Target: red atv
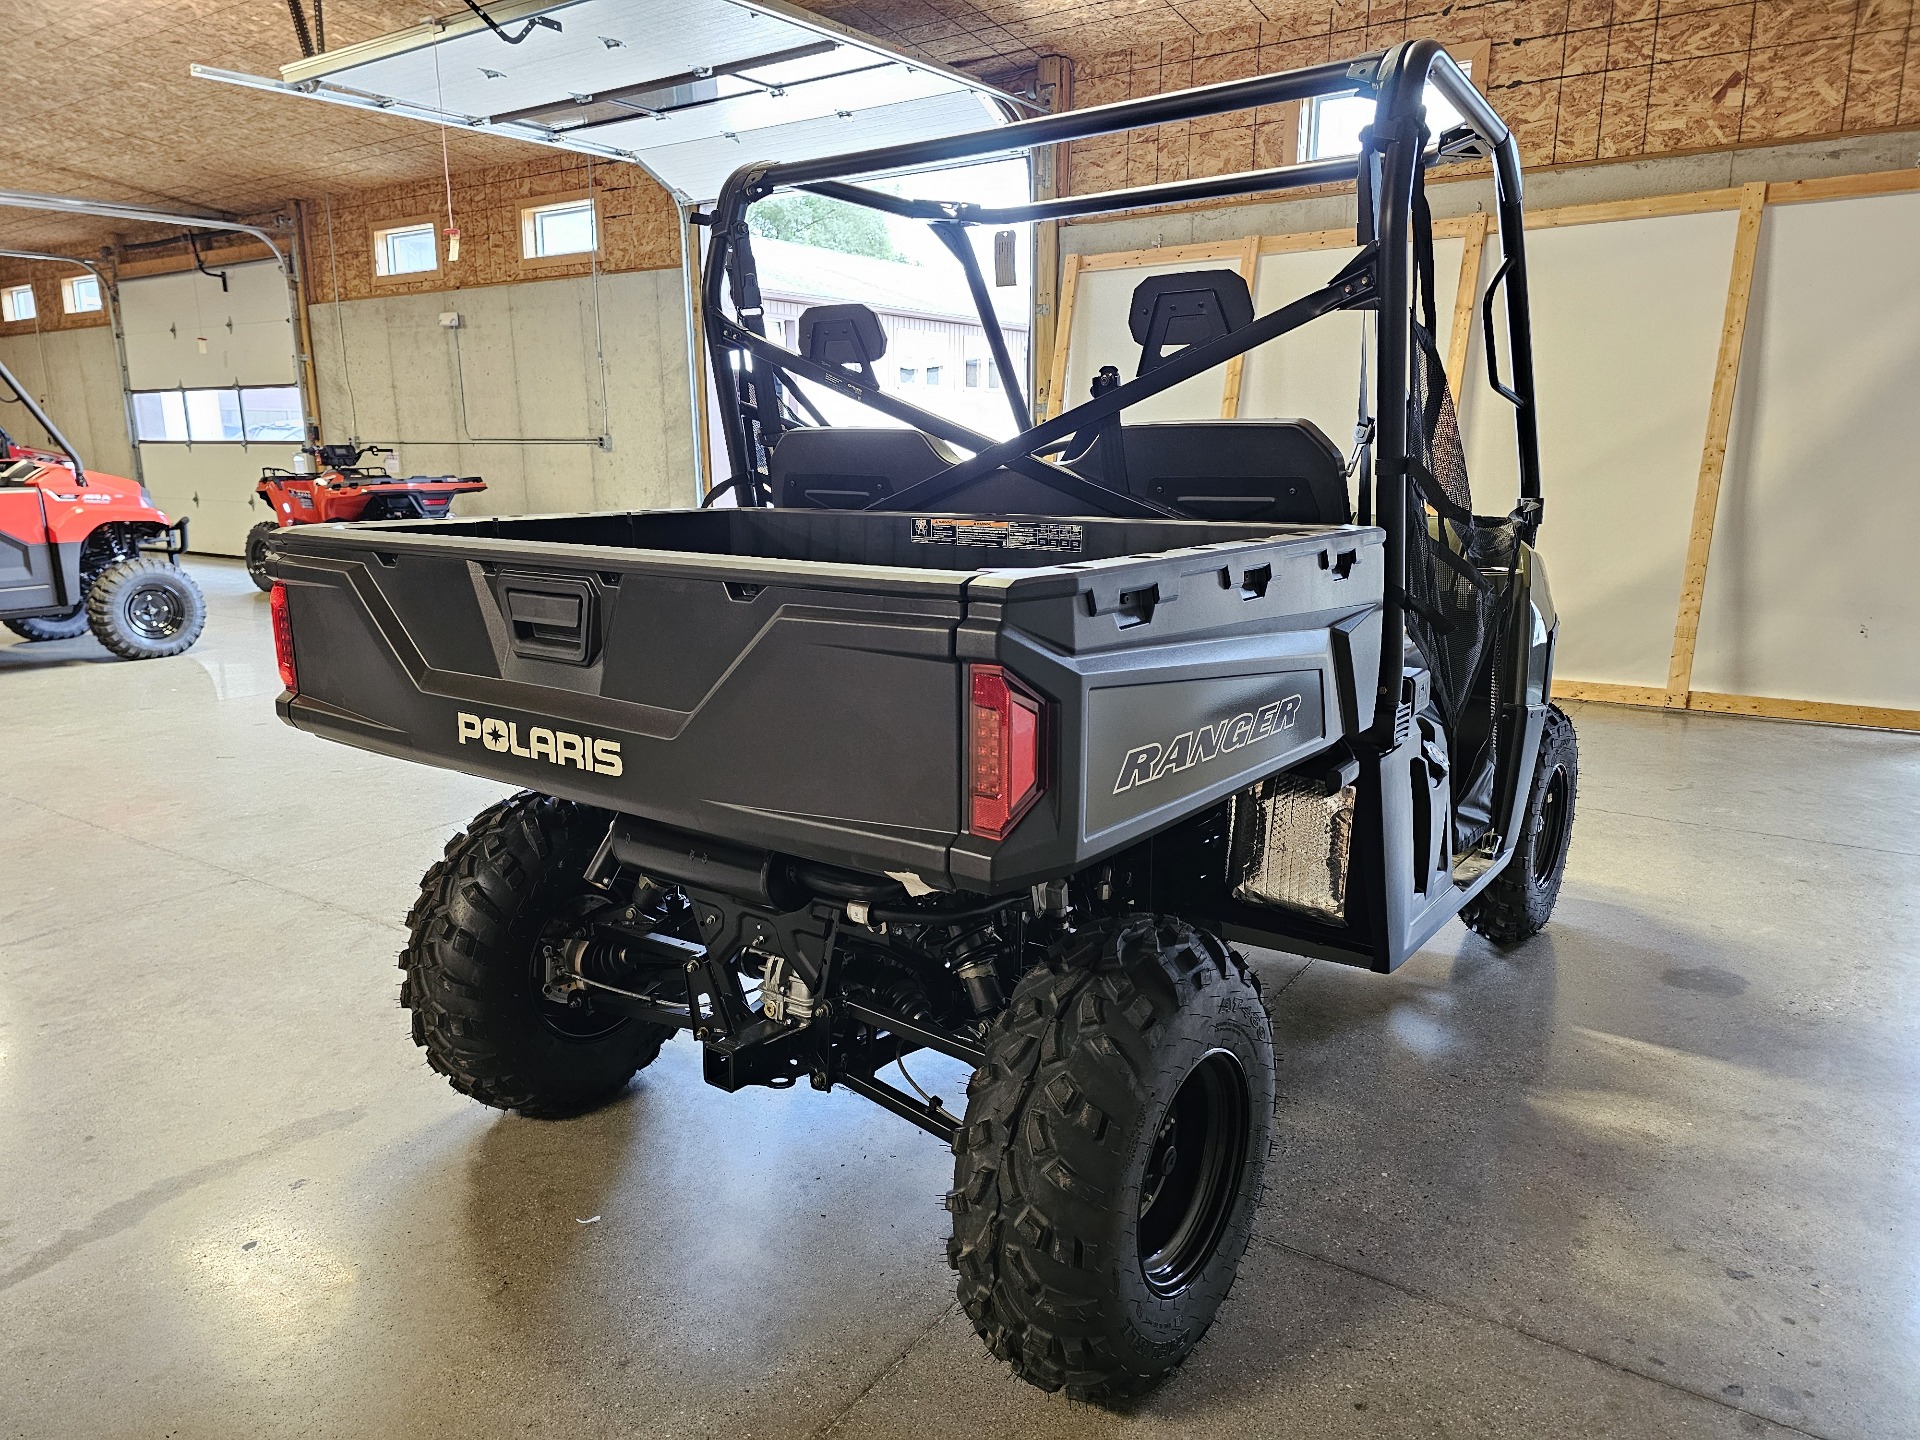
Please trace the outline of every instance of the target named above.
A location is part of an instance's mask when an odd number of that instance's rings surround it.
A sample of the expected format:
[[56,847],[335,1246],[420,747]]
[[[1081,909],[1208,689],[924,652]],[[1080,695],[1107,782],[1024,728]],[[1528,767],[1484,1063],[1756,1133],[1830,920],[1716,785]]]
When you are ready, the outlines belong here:
[[346,444],[304,446],[301,453],[317,466],[309,474],[268,466],[255,490],[267,503],[276,518],[256,524],[248,533],[245,556],[249,573],[260,590],[269,590],[272,582],[264,571],[268,538],[279,528],[323,522],[446,517],[456,494],[482,491],[487,487],[480,477],[430,476],[393,477],[383,466],[362,466],[365,456],[393,454],[388,447]]
[[58,454],[21,445],[0,429],[0,623],[30,642],[74,638],[90,629],[105,647],[128,660],[176,655],[194,644],[205,624],[205,601],[196,583],[177,563],[186,546],[187,520],[170,523],[138,482],[86,469],[72,446],[2,364],[0,380],[60,447]]

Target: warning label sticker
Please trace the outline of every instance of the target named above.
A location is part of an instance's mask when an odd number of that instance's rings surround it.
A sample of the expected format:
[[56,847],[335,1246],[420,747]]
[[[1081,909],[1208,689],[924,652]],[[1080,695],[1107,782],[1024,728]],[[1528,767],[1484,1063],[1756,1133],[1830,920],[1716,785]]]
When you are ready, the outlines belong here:
[[1009,550],[1028,550],[1078,554],[1083,548],[1084,527],[1077,523],[1032,519],[994,519],[963,517],[914,517],[911,522],[911,541],[918,544],[936,544]]

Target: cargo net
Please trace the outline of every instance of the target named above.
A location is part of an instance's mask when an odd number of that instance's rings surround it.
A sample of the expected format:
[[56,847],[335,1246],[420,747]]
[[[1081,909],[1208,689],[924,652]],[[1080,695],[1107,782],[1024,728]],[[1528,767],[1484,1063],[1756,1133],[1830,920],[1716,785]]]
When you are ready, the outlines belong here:
[[1456,413],[1442,362],[1431,332],[1416,320],[1411,327],[1415,345],[1409,394],[1408,461],[1412,486],[1406,570],[1406,624],[1430,668],[1436,706],[1451,729],[1479,729],[1469,717],[1491,721],[1495,694],[1490,661],[1503,594],[1482,572],[1512,567],[1520,530],[1517,517],[1475,517]]

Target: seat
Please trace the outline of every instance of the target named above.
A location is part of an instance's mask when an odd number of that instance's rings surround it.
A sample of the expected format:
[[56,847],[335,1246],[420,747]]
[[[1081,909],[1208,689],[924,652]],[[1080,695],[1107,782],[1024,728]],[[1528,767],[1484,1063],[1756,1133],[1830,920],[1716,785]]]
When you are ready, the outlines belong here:
[[1248,282],[1235,270],[1205,270],[1150,276],[1137,285],[1131,298],[1129,316],[1130,335],[1143,348],[1135,376],[1144,376],[1164,364],[1182,349],[1220,339],[1252,322],[1253,308]]
[[[1124,456],[1124,489],[1199,519],[1334,525],[1352,522],[1344,459],[1332,442],[1310,420],[1290,419],[1151,423],[1119,426]],[[1105,460],[1111,430],[1075,468],[1106,485],[1119,480]]]
[[[1319,429],[1307,420],[1172,422],[1132,424],[1111,417],[1075,445],[1085,447],[1073,466],[1091,479],[1199,519],[1316,524],[1349,524],[1351,516],[1343,455]],[[1137,376],[1149,376],[1190,347],[1220,340],[1252,323],[1253,307],[1247,280],[1233,270],[1199,270],[1146,277],[1133,291],[1129,319],[1131,337],[1142,346]],[[1092,388],[1096,397],[1117,382],[1117,372],[1110,366]]]
[[856,303],[811,306],[802,311],[798,323],[799,352],[809,360],[837,369],[855,372],[869,385],[878,386],[872,366],[887,353],[887,338],[879,319],[869,307]]
[[836,427],[794,429],[783,433],[768,460],[776,505],[787,508],[860,509],[926,479],[957,462],[958,455],[923,432],[899,427]]
[[[785,508],[859,509],[920,482],[958,461],[957,454],[919,430],[894,427],[832,426],[789,430],[778,439],[768,461],[775,505]],[[887,340],[883,327],[868,306],[852,303],[808,307],[799,318],[799,351],[817,363],[859,374],[869,385],[876,384],[872,365],[886,354]]]

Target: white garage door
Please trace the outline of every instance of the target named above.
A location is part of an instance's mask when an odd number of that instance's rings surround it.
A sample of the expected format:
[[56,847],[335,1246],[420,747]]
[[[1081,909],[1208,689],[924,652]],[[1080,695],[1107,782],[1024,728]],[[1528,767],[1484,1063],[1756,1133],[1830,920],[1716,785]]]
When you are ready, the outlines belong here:
[[193,550],[240,555],[248,528],[266,515],[254,502],[253,489],[264,465],[286,466],[301,440],[295,352],[284,274],[276,262],[262,261],[211,267],[227,281],[194,271],[125,280],[120,290],[129,374],[145,478],[157,502],[172,518],[188,516]]
[[784,0],[525,0],[492,7],[495,22],[516,32],[508,45],[477,14],[463,13],[288,64],[277,80],[195,65],[195,75],[639,163],[685,204],[712,200],[729,174],[749,161],[791,161],[988,129],[1018,112],[1022,102],[959,71],[928,62]]

